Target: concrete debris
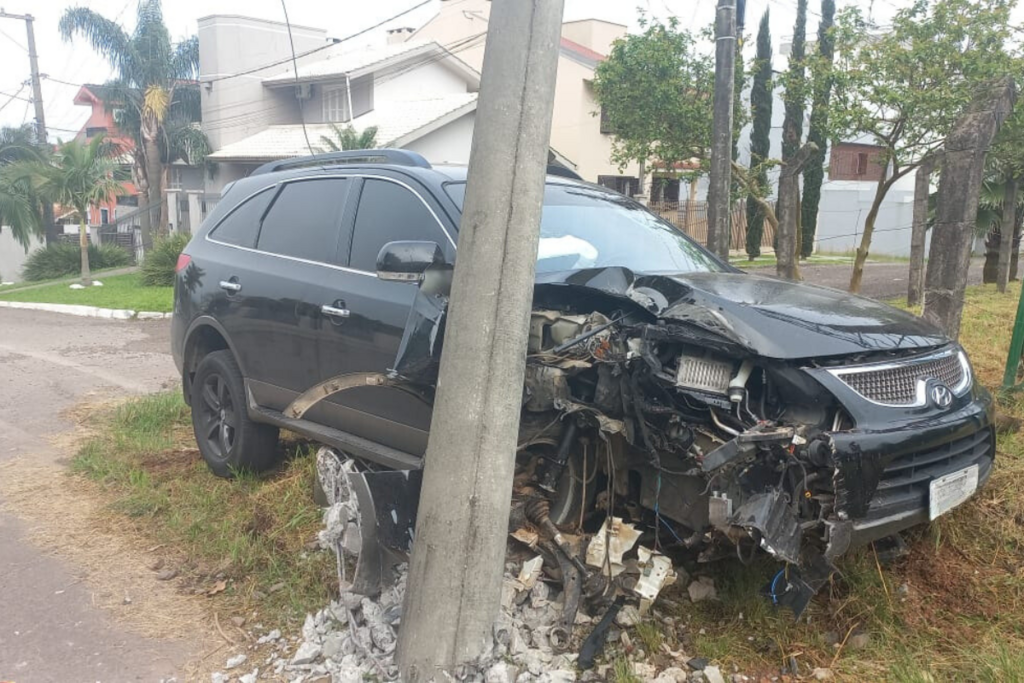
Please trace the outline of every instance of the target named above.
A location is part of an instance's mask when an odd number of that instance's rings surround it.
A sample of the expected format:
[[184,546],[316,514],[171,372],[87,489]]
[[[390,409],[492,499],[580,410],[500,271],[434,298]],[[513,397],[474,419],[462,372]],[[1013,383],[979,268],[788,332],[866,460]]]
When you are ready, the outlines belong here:
[[615,624],[623,628],[633,627],[640,622],[641,618],[639,610],[635,607],[631,605],[626,605],[620,609],[615,618]]
[[811,674],[812,678],[817,681],[828,681],[833,679],[833,674],[830,668],[814,668]]
[[688,593],[692,602],[698,602],[717,599],[717,592],[715,588],[713,577],[704,576],[700,576],[688,586]]
[[222,672],[215,672],[211,674],[211,683],[229,683],[230,677]]
[[708,666],[703,669],[704,676],[708,683],[726,683],[720,669],[716,666]]
[[259,671],[258,667],[251,672],[240,677],[239,679],[239,683],[256,683]]
[[654,683],[686,683],[688,676],[687,672],[680,668],[676,667],[670,667],[661,672],[658,677],[654,679]]
[[225,669],[230,669],[235,668],[243,664],[247,660],[247,656],[244,654],[241,654],[230,657],[225,664]]

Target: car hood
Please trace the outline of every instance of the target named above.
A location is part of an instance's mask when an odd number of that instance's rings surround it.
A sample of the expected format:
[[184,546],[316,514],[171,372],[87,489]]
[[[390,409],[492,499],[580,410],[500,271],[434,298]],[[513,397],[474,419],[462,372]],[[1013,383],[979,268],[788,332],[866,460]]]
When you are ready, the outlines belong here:
[[622,267],[538,274],[538,285],[563,285],[598,290],[615,296],[628,298],[663,320],[693,324],[759,356],[780,359],[820,358],[906,349],[924,349],[948,343],[948,339],[937,328],[912,315],[873,300],[825,287],[789,282],[737,272],[641,275]]

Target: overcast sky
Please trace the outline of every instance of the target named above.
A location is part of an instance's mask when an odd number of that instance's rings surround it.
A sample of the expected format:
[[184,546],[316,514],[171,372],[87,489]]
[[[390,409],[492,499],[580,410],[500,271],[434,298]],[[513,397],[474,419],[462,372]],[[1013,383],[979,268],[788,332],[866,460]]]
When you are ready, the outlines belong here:
[[[41,72],[52,78],[43,80],[45,114],[51,137],[69,137],[80,128],[88,114],[87,107],[76,107],[72,101],[80,83],[105,81],[112,73],[107,65],[82,38],[65,44],[57,29],[60,16],[67,7],[83,4],[132,30],[137,0],[4,0],[4,9],[11,14],[32,13],[35,17],[35,32]],[[288,0],[289,19],[296,24],[325,28],[332,37],[343,37],[388,18],[418,4],[419,0]],[[698,29],[713,22],[715,0],[565,0],[565,20],[596,18],[622,23],[636,32],[638,8],[661,19],[676,15],[684,25]],[[29,74],[24,22],[4,18],[0,26],[0,125],[16,125],[32,121],[31,89],[26,83]],[[175,40],[196,33],[198,17],[214,14],[238,14],[276,20],[284,19],[280,0],[164,0],[165,19]],[[766,6],[771,9],[773,38],[776,46],[792,33],[796,0],[747,0],[747,35],[756,29],[757,23]],[[909,0],[876,0],[856,3],[872,11],[875,20],[884,21]],[[419,26],[436,13],[440,0],[435,1],[401,18],[388,27]],[[808,36],[816,31],[818,0],[810,0],[811,14],[808,19]],[[353,46],[384,40],[383,28],[353,42]]]

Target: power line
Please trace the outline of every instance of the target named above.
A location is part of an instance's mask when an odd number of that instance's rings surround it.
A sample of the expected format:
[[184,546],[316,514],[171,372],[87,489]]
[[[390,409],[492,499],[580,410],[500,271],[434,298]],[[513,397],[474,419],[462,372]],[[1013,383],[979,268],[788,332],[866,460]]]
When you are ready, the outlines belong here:
[[339,39],[335,39],[329,44],[295,55],[293,49],[293,56],[236,73],[220,76],[202,81],[208,84],[252,74],[261,71],[293,61],[298,57],[303,57],[314,54],[365,34],[432,2],[434,0],[423,0],[423,1],[381,22]]
[[29,49],[20,42],[1,29],[0,30],[0,35],[4,36],[18,47],[27,53]]
[[47,74],[42,74],[41,77],[46,80],[51,81],[63,85],[74,87],[82,87],[86,84],[76,83],[63,80],[53,77]]
[[[289,40],[292,58],[294,79],[297,87],[299,85],[297,61],[291,27],[286,4],[286,0],[280,0],[284,14]],[[300,120],[302,127],[304,138],[311,155],[316,155],[310,143],[305,122],[304,111],[304,99],[298,98],[299,106]]]
[[25,84],[22,84],[21,88],[14,94],[9,93],[0,91],[0,96],[8,97],[12,99],[16,99],[31,103],[33,99],[20,96],[20,92],[25,88]]
[[[25,87],[27,87],[23,84],[15,94],[9,96],[9,99],[2,105],[0,105],[0,113],[12,102],[16,99],[26,99],[18,97]],[[25,100],[30,102],[33,100]]]

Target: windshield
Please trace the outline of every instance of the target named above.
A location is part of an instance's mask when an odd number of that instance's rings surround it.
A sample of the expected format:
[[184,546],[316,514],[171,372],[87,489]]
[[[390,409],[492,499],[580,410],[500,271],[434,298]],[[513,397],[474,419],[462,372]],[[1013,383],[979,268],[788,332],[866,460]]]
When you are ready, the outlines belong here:
[[[545,189],[541,223],[537,268],[537,273],[545,273],[599,267],[625,267],[637,273],[675,273],[723,271],[722,265],[670,223],[654,215],[632,200],[617,194],[583,186],[548,184]],[[461,211],[465,192],[465,183],[450,183],[444,187]]]

